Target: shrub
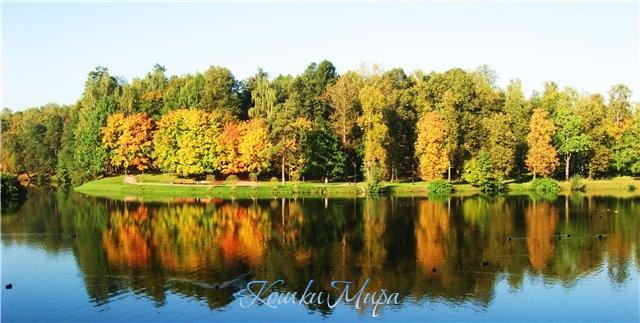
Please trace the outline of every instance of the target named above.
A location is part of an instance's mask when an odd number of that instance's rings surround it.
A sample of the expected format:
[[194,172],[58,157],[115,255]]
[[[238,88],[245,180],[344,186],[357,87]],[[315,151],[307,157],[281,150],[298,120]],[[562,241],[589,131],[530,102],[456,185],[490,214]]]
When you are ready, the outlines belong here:
[[366,181],[366,188],[367,192],[371,195],[376,195],[382,193],[383,189],[382,189],[380,172],[378,168],[374,166],[371,171]]
[[531,190],[534,194],[547,196],[550,195],[557,195],[561,190],[558,182],[552,179],[534,179],[531,184]]
[[462,176],[464,180],[476,187],[481,187],[483,183],[495,177],[493,174],[490,156],[487,153],[483,152],[478,155],[465,163],[463,167],[463,172]]
[[584,181],[582,177],[578,175],[573,175],[570,180],[571,188],[572,191],[584,191],[585,189],[585,185]]
[[270,180],[270,182],[278,182],[279,181],[277,177],[271,177]]
[[628,186],[628,190],[629,192],[633,192],[636,191],[637,187],[635,185],[631,184],[629,185]]
[[507,191],[506,185],[500,181],[493,171],[490,155],[486,152],[482,152],[476,157],[471,159],[464,164],[462,177],[466,181],[472,185],[472,186],[480,188],[481,192],[488,195],[498,194]]
[[207,174],[209,175],[206,175],[206,181],[209,182],[213,182],[217,179],[215,179],[215,175],[211,174]]
[[0,174],[0,181],[1,201],[4,206],[22,202],[26,197],[27,191],[25,187],[21,185],[17,175],[13,174],[5,173]]
[[249,176],[250,181],[252,181],[257,182],[258,180],[258,174],[256,173],[250,173]]
[[226,179],[227,182],[237,182],[239,179],[237,175],[229,175]]
[[507,191],[507,187],[503,182],[498,180],[494,178],[489,178],[487,179],[479,185],[480,188],[482,193],[488,195],[493,195],[503,193]]
[[435,180],[428,183],[427,183],[426,187],[428,194],[433,195],[440,196],[444,196],[452,194],[454,192],[454,188],[452,184],[448,181],[443,179],[438,179],[440,180]]
[[371,195],[377,195],[382,193],[383,191],[383,189],[381,185],[381,182],[377,180],[370,180],[366,182],[366,188],[367,192]]

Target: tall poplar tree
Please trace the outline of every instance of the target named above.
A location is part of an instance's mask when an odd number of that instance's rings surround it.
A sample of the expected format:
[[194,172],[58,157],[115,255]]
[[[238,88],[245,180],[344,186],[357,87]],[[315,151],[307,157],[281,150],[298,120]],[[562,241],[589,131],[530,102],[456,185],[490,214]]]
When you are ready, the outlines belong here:
[[362,106],[363,113],[359,120],[360,126],[363,132],[363,163],[365,176],[367,181],[378,181],[387,177],[388,173],[388,153],[387,149],[389,141],[389,130],[384,120],[384,113],[386,102],[383,91],[373,84],[369,84],[364,86],[360,93],[360,99]]
[[448,127],[446,121],[439,112],[432,111],[427,113],[419,119],[417,126],[417,138],[415,148],[415,153],[419,163],[419,171],[420,177],[424,180],[433,180],[441,178],[448,169],[450,164],[450,157],[448,153],[446,140],[448,135]]
[[544,108],[536,108],[533,113],[530,123],[530,131],[527,137],[527,141],[529,148],[526,161],[527,168],[535,175],[540,175],[544,177],[550,176],[559,164],[557,153],[555,148],[552,144],[552,139],[555,132],[556,128],[552,121],[548,117],[549,113]]

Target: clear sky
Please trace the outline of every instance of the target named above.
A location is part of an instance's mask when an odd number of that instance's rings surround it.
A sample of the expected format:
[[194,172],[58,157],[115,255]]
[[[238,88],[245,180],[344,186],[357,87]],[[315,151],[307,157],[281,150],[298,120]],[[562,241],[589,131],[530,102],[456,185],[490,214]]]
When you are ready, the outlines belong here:
[[549,80],[584,91],[606,93],[613,83],[626,83],[634,92],[634,100],[640,98],[640,9],[638,3],[569,3],[561,4],[539,3],[493,3],[347,4],[325,3],[288,4],[138,3],[5,3],[3,4],[2,47],[3,106],[17,110],[49,102],[72,103],[80,96],[87,73],[98,65],[107,66],[111,73],[129,80],[135,76],[143,76],[156,62],[165,65],[169,74],[181,74],[202,71],[212,64],[227,67],[241,80],[261,67],[271,74],[299,74],[310,62],[328,59],[342,72],[366,64],[379,64],[384,68],[403,67],[408,73],[416,69],[442,71],[454,67],[473,69],[482,64],[487,64],[498,73],[498,85],[504,86],[511,78],[520,78],[528,94]]

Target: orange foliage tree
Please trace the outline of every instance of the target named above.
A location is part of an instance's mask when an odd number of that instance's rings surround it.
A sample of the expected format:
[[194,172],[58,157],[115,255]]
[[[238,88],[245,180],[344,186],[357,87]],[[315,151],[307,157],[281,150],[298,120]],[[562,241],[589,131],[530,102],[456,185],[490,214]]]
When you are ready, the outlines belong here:
[[448,127],[444,118],[437,111],[433,111],[426,114],[418,121],[417,128],[416,155],[419,161],[419,169],[420,177],[424,180],[430,180],[439,179],[448,168],[450,163],[446,141],[448,133]]
[[151,164],[151,155],[153,147],[152,142],[154,127],[153,121],[146,113],[140,113],[127,116],[121,113],[117,113],[108,117],[106,125],[102,130],[103,136],[103,143],[109,151],[109,164],[118,168],[123,168],[125,172],[131,167],[135,167],[138,171],[143,171],[149,168]]
[[526,160],[526,164],[529,170],[533,172],[534,176],[539,175],[546,177],[552,174],[555,169],[559,165],[559,161],[556,150],[552,143],[552,138],[556,130],[556,128],[551,120],[549,120],[547,110],[540,108],[534,110],[530,123],[530,131],[527,137],[527,141],[529,149]]
[[273,145],[270,140],[268,130],[266,124],[257,118],[249,121],[241,122],[233,121],[226,124],[220,139],[220,143],[224,150],[224,161],[221,166],[220,171],[224,174],[232,174],[249,172],[258,174],[268,169]]

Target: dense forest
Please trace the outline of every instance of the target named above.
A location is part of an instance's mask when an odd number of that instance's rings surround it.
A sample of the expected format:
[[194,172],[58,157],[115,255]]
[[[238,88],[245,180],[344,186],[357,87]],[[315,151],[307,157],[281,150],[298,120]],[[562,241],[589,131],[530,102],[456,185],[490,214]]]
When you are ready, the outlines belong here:
[[2,114],[2,171],[26,174],[32,180],[42,183],[55,176],[62,187],[71,188],[101,176],[136,172],[166,172],[190,177],[207,175],[222,178],[232,175],[250,179],[276,177],[284,181],[327,179],[334,181],[395,181],[419,178],[427,181],[444,178],[475,183],[488,179],[528,179],[536,176],[568,179],[575,175],[591,178],[640,174],[640,116],[638,105],[630,101],[631,91],[623,84],[613,85],[607,96],[583,93],[548,82],[541,91],[525,96],[519,80],[512,80],[504,90],[496,86],[496,74],[485,65],[471,71],[456,68],[443,72],[414,72],[408,75],[401,69],[362,68],[339,75],[331,61],[310,64],[302,74],[271,77],[262,70],[244,80],[237,80],[227,68],[213,66],[201,73],[167,77],[164,67],[156,64],[146,76],[128,81],[111,75],[106,68],[98,67],[88,74],[82,97],[70,107],[51,104],[16,112],[5,109]]

